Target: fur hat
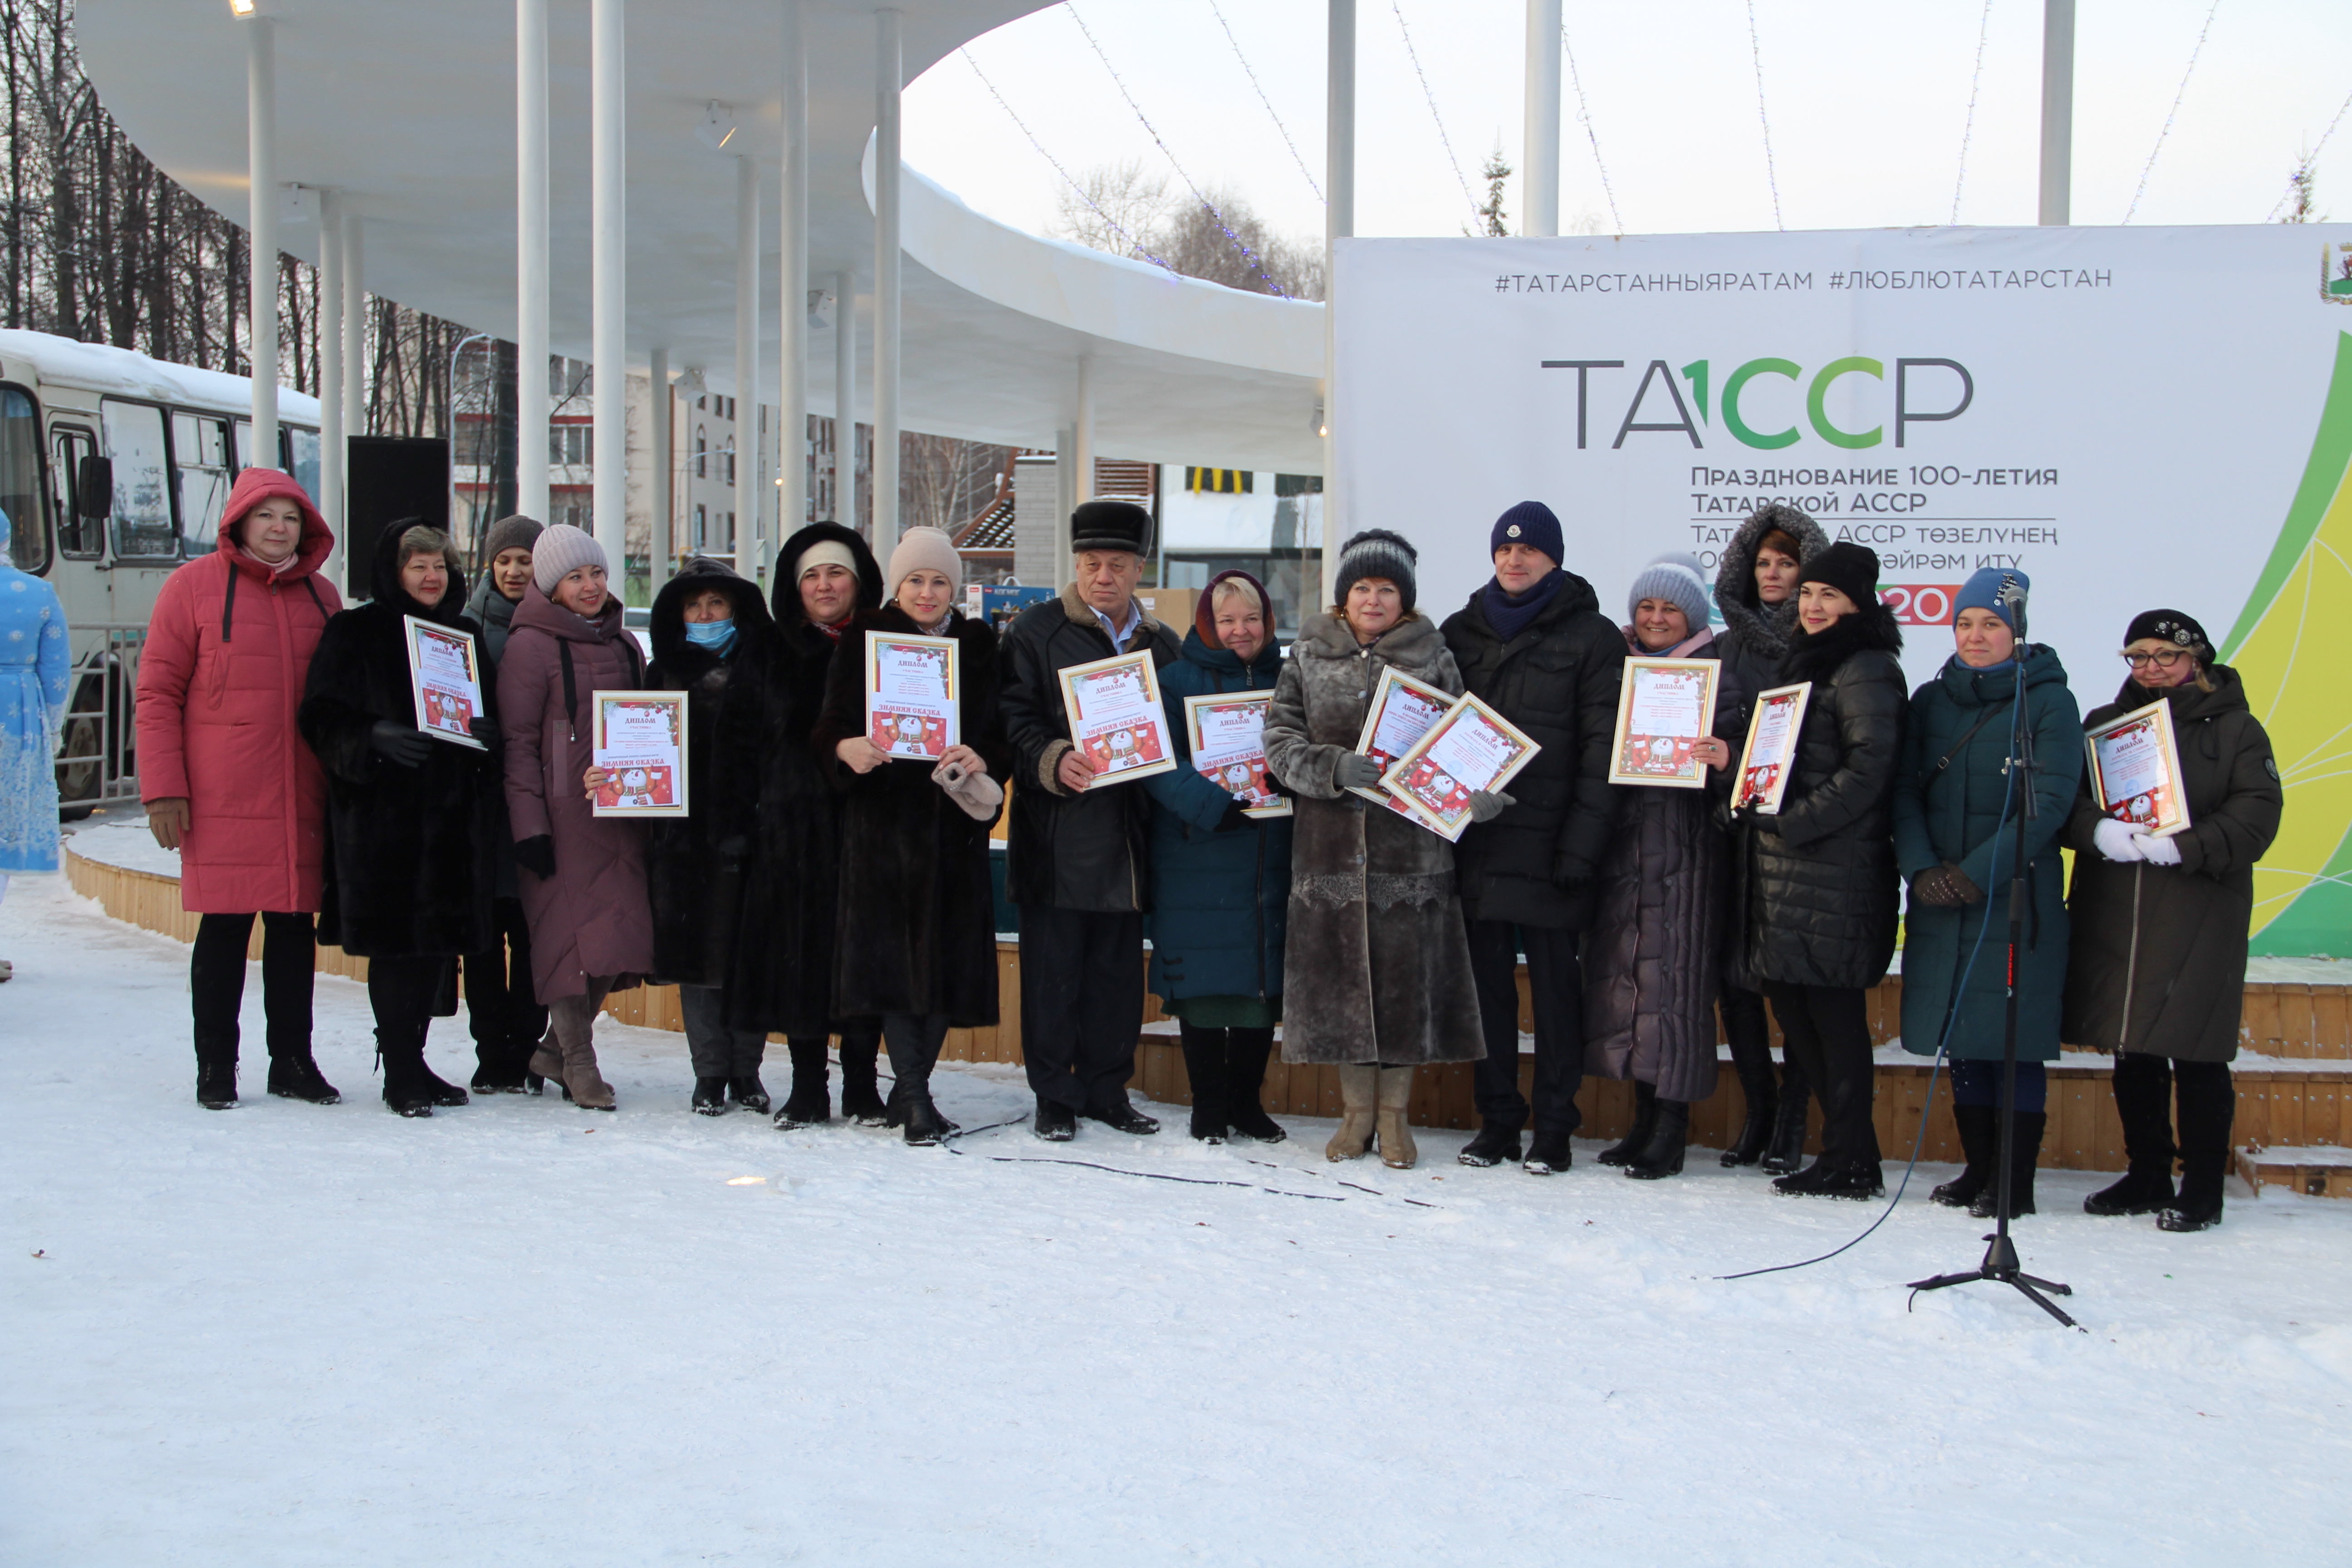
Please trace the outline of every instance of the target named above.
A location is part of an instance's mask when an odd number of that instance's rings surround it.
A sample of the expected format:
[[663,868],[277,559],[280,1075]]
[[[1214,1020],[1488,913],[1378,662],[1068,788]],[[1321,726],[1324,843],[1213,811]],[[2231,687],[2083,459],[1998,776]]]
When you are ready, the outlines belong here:
[[565,523],[543,529],[533,543],[533,580],[542,594],[551,597],[555,587],[572,571],[591,565],[611,570],[605,553],[592,534]]
[[2195,652],[2200,663],[2211,658],[2213,652],[2210,639],[2201,625],[2185,613],[2169,609],[2151,609],[2136,616],[2129,624],[2125,640],[2126,645],[2146,638],[2156,638]]
[[1711,604],[1700,563],[1692,556],[1683,553],[1672,553],[1656,558],[1637,575],[1629,590],[1627,615],[1629,622],[1634,617],[1639,604],[1646,598],[1672,602],[1684,612],[1692,636],[1708,628],[1712,621]]
[[535,542],[545,527],[540,521],[526,515],[515,514],[499,520],[491,526],[484,538],[482,560],[485,564],[494,563],[501,552],[509,549],[534,550]]
[[1410,542],[1393,531],[1373,528],[1356,534],[1342,544],[1335,591],[1336,602],[1344,606],[1350,588],[1357,582],[1369,577],[1394,581],[1400,592],[1402,611],[1412,613],[1416,600],[1417,552]]
[[1557,566],[1564,563],[1564,547],[1560,522],[1546,504],[1533,500],[1518,502],[1499,515],[1490,532],[1490,557],[1512,542],[1524,544],[1541,552]]
[[1071,549],[1074,552],[1088,551],[1122,551],[1139,555],[1149,554],[1152,535],[1152,516],[1146,509],[1129,500],[1096,500],[1080,504],[1071,514]]
[[886,575],[887,587],[892,595],[910,573],[925,568],[935,570],[946,576],[951,587],[962,586],[962,562],[949,535],[938,529],[924,525],[905,529],[893,551]]
[[1876,591],[1882,565],[1879,555],[1869,547],[1850,542],[1833,542],[1801,566],[1798,580],[1800,589],[1807,582],[1819,582],[1841,591],[1860,609],[1879,603]]

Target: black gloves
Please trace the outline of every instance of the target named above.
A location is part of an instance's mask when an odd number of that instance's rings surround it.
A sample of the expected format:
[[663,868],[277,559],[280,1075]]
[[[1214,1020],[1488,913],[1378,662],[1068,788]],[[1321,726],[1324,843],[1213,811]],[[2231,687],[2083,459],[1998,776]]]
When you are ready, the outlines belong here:
[[1252,826],[1254,820],[1246,816],[1245,809],[1238,800],[1229,800],[1223,816],[1214,827],[1213,832],[1223,833],[1236,831]]
[[472,738],[491,752],[497,752],[502,742],[502,732],[497,720],[488,716],[474,718],[468,724],[468,731]]
[[389,721],[376,721],[370,730],[368,742],[371,750],[386,760],[404,767],[415,768],[426,758],[431,742],[418,729]]
[[1946,863],[1921,873],[1912,883],[1912,897],[1923,905],[1940,908],[1960,908],[1982,901],[1984,895],[1967,876],[1955,866]]
[[552,879],[556,872],[551,836],[541,835],[516,843],[513,847],[517,864],[530,871],[542,880]]

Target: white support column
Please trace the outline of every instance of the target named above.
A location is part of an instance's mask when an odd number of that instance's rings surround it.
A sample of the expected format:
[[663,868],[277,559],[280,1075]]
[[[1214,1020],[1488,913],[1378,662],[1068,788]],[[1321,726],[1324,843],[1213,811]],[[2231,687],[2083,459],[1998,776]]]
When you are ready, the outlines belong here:
[[735,552],[739,571],[751,576],[762,560],[762,453],[759,434],[760,383],[758,364],[760,283],[761,190],[757,160],[740,154],[736,158],[735,400],[733,478],[736,522]]
[[276,172],[274,22],[266,17],[247,18],[249,266],[251,346],[252,463],[258,468],[280,467],[278,435],[278,195]]
[[[799,0],[785,0],[781,58],[782,155],[779,188],[779,325],[777,471],[774,491],[774,526],[761,558],[765,581],[772,586],[777,548],[807,520],[808,310],[806,78],[802,8]],[[845,305],[837,305],[837,321],[847,313]]]
[[1523,162],[1523,236],[1553,237],[1559,233],[1559,205],[1562,45],[1560,0],[1527,0]]
[[877,12],[876,300],[873,501],[873,550],[886,563],[899,532],[899,463],[901,99],[902,79],[901,15],[893,8]]
[[1073,526],[1071,515],[1079,500],[1076,454],[1078,436],[1075,426],[1066,426],[1056,430],[1055,447],[1056,458],[1054,547],[1055,577],[1052,585],[1057,587],[1070,580],[1073,554]]
[[550,358],[547,32],[546,0],[516,0],[517,55],[517,180],[518,293],[517,503],[520,513],[549,523],[551,463],[548,436],[551,405],[548,366]]
[[2045,0],[2042,66],[2038,224],[2045,226],[2067,226],[2071,221],[2071,169],[2076,0]]
[[625,0],[592,0],[592,199],[593,517],[594,536],[605,553],[614,591],[621,594],[626,578],[626,410]]
[[674,423],[675,395],[668,378],[668,350],[665,347],[651,350],[649,379],[650,510],[649,591],[655,595],[674,573],[677,555],[674,539]]
[[1321,557],[1323,604],[1329,604],[1335,595],[1343,516],[1335,437],[1342,413],[1336,396],[1337,241],[1352,235],[1355,187],[1356,72],[1355,0],[1328,0],[1327,68],[1327,295],[1325,307],[1324,436],[1323,441],[1324,487]]
[[[337,204],[342,210],[341,217],[344,307],[343,340],[346,374],[343,389],[343,423],[346,440],[366,435],[365,289],[363,219],[346,198]],[[349,465],[345,463],[347,495]]]
[[854,272],[845,269],[835,274],[835,522],[856,531],[858,520],[856,493],[857,377],[857,342],[856,282]]
[[321,194],[319,219],[319,319],[317,329],[320,355],[320,452],[318,504],[333,538],[323,570],[328,581],[340,584],[344,551],[345,512],[343,393],[345,368],[343,318],[343,268],[340,195],[332,192]]
[[1094,362],[1092,354],[1081,354],[1078,359],[1076,405],[1073,457],[1074,507],[1093,500],[1095,479],[1095,408]]

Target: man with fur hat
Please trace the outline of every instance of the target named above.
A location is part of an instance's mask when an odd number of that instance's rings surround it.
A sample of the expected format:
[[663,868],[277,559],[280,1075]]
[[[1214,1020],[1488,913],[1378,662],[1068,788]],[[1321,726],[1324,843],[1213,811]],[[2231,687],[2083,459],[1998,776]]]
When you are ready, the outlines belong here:
[[1003,636],[1002,714],[1014,757],[1007,894],[1022,910],[1022,1045],[1037,1105],[1034,1131],[1048,1142],[1069,1140],[1081,1115],[1129,1133],[1156,1132],[1159,1123],[1134,1110],[1126,1092],[1142,1019],[1142,919],[1148,904],[1150,796],[1130,783],[1093,784],[1097,773],[1073,745],[1061,692],[1060,671],[1122,653],[1149,651],[1157,668],[1181,657],[1176,637],[1133,597],[1152,533],[1150,513],[1131,502],[1107,500],[1086,502],[1072,513],[1073,580],[1056,599],[1029,607]]
[[[1528,500],[1506,510],[1489,533],[1494,575],[1441,628],[1468,690],[1494,706],[1543,748],[1511,784],[1511,804],[1491,822],[1473,823],[1456,848],[1457,872],[1487,1051],[1477,1066],[1475,1093],[1483,1130],[1458,1158],[1479,1167],[1521,1157],[1519,1131],[1533,1111],[1534,1135],[1523,1169],[1540,1175],[1567,1169],[1580,1117],[1574,1101],[1583,1073],[1583,1003],[1577,941],[1594,910],[1596,874],[1616,820],[1619,800],[1607,776],[1626,644],[1587,581],[1564,570],[1561,525],[1549,506]],[[1533,1108],[1517,1089],[1517,957],[1524,947],[1532,993],[1536,1061]]]

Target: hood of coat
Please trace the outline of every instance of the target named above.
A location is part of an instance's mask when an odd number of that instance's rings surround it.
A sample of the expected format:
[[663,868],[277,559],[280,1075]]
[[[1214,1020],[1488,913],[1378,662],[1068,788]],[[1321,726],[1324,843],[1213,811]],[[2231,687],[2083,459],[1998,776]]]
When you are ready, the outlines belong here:
[[2205,692],[2192,682],[2154,691],[2127,678],[2120,688],[2115,704],[2120,711],[2132,711],[2160,700],[2170,703],[2176,723],[2218,718],[2226,713],[2252,711],[2242,679],[2232,667],[2211,662],[2203,668],[2214,689]]
[[1271,637],[1255,659],[1245,665],[1237,654],[1223,646],[1205,640],[1197,626],[1186,633],[1181,652],[1184,661],[1224,674],[1265,679],[1269,684],[1278,673],[1282,661],[1281,644]]
[[481,574],[467,602],[467,611],[484,627],[510,626],[517,603],[508,599],[497,589],[492,573],[486,569]]
[[515,610],[510,622],[512,630],[538,629],[562,640],[583,643],[614,642],[629,635],[625,629],[624,606],[618,595],[610,595],[595,618],[586,618],[551,601],[534,583],[526,587],[524,598]]
[[852,555],[860,584],[855,610],[877,610],[883,603],[882,571],[869,546],[855,531],[832,522],[814,522],[803,528],[785,540],[776,557],[776,575],[771,596],[772,625],[793,632],[809,625],[801,602],[797,574],[793,568],[810,547],[825,541],[844,544]]
[[400,542],[407,528],[389,525],[380,531],[371,566],[371,599],[404,614],[445,625],[453,625],[465,611],[467,596],[466,579],[454,547],[443,551],[448,579],[439,603],[428,606],[413,598],[402,585]]
[[[654,658],[668,674],[688,678],[740,651],[757,658],[765,648],[773,625],[770,611],[757,585],[720,562],[697,556],[686,562],[655,598],[648,620]],[[737,638],[726,657],[688,640],[683,610],[692,597],[710,588],[723,592],[730,601]]]
[[1955,654],[1938,672],[1934,681],[1953,702],[1966,709],[2007,703],[2012,700],[2017,674],[2022,669],[2027,690],[2053,684],[2063,685],[2068,678],[2057,655],[2048,645],[2028,644],[2021,659],[2000,669],[1981,670],[1968,667]]
[[[264,583],[278,574],[289,579],[317,571],[332,550],[333,537],[316,505],[291,475],[271,468],[249,468],[239,473],[226,504],[216,535],[215,551],[226,553],[233,567]],[[268,499],[293,500],[302,514],[303,525],[296,551],[296,565],[279,574],[237,548],[236,527],[255,507]]]
[[[1446,646],[1436,623],[1424,615],[1418,614],[1386,632],[1371,647],[1385,661],[1409,673],[1435,667]],[[1353,659],[1363,650],[1345,618],[1327,612],[1312,616],[1292,647],[1293,658],[1327,659]]]
[[1715,587],[1716,604],[1729,630],[1741,633],[1744,642],[1770,656],[1785,652],[1797,629],[1795,595],[1780,605],[1767,608],[1758,597],[1753,574],[1759,545],[1765,535],[1777,528],[1799,541],[1801,565],[1810,561],[1831,542],[1825,531],[1806,512],[1775,502],[1759,509],[1741,525],[1721,552]]

